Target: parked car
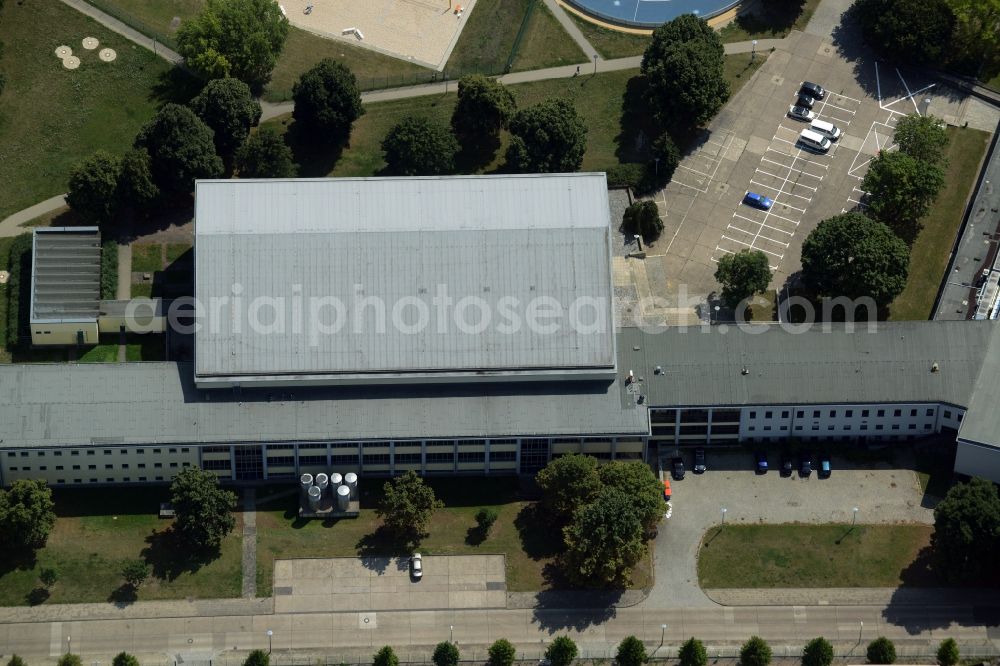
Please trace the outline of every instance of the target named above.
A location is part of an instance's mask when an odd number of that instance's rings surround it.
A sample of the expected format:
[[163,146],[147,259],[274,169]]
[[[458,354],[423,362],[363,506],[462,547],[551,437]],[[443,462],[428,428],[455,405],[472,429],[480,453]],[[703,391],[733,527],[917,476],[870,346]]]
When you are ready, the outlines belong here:
[[755,452],[755,469],[757,474],[765,474],[768,470],[768,462],[766,452],[760,450]]
[[781,468],[780,475],[783,477],[787,477],[791,476],[793,471],[793,467],[791,455],[787,453],[783,453],[781,459]]
[[685,475],[685,469],[683,461],[681,457],[674,457],[671,462],[672,475],[675,480],[682,480]]
[[422,578],[422,557],[420,553],[414,553],[410,560],[410,568],[411,574],[414,579],[418,579]]
[[792,105],[789,108],[788,115],[794,119],[800,120],[808,122],[816,118],[817,114],[804,106]]
[[663,489],[664,500],[668,502],[671,500],[672,493],[670,479],[664,479],[663,482],[664,491]]
[[820,461],[818,473],[819,478],[829,478],[831,474],[831,467],[829,455],[825,454],[821,454]]
[[801,82],[800,92],[805,94],[818,100],[822,100],[825,96],[826,91],[824,89],[821,85],[807,81]]
[[694,465],[693,470],[695,474],[700,474],[706,471],[706,456],[704,448],[696,448],[694,454]]
[[799,94],[794,105],[804,107],[808,109],[812,109],[814,105],[814,99],[810,96],[803,94]]
[[809,477],[812,471],[812,456],[806,452],[802,452],[799,456],[799,472],[800,476]]
[[744,196],[743,203],[764,210],[769,210],[773,204],[773,200],[763,195],[753,192],[747,191]]

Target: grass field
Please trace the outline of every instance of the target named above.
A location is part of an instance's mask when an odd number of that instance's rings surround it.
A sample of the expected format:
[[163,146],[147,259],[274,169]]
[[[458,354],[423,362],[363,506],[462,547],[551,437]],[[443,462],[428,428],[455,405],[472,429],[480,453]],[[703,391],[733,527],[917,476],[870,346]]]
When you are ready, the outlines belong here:
[[[517,478],[479,478],[473,484],[467,479],[442,479],[428,481],[447,507],[435,513],[428,527],[428,536],[419,543],[420,552],[426,554],[482,554],[507,553],[507,590],[528,591],[550,588],[558,578],[550,566],[562,543],[558,533],[539,523],[531,504],[519,495]],[[258,553],[257,583],[259,596],[271,594],[274,560],[287,557],[305,557],[408,554],[410,550],[387,541],[377,532],[379,521],[374,512],[381,490],[382,482],[374,482],[361,496],[361,517],[328,522],[299,520],[296,513],[297,499],[286,497],[262,508],[257,515]],[[481,507],[496,507],[499,516],[488,537],[481,541],[476,528],[475,514]],[[643,588],[651,583],[647,556],[633,576],[633,586]]]
[[[0,14],[0,36],[5,46],[0,68],[7,76],[7,87],[0,99],[0,211],[0,218],[65,191],[71,166],[100,147],[117,154],[130,146],[139,128],[156,112],[158,81],[170,69],[165,62],[91,20],[61,2],[7,2]],[[92,36],[119,53],[113,63],[101,63],[95,51],[85,51],[79,43],[84,36]],[[53,51],[61,44],[69,45],[82,61],[78,70],[66,70]]]
[[196,15],[206,3],[202,0],[89,0],[91,4],[119,19],[150,37],[154,38],[172,48],[176,48],[176,31],[180,21]]
[[26,605],[33,590],[40,587],[37,574],[42,567],[53,567],[58,571],[59,580],[51,589],[47,603],[101,602],[120,598],[122,581],[119,572],[121,560],[133,558],[144,558],[153,568],[153,576],[139,589],[138,600],[237,597],[241,594],[241,553],[240,526],[224,541],[219,558],[209,562],[186,561],[181,555],[182,549],[175,546],[164,535],[171,522],[157,518],[158,504],[168,498],[167,487],[157,488],[131,488],[127,490],[128,500],[124,502],[122,489],[71,489],[54,491],[59,516],[46,546],[38,551],[36,561],[32,563],[4,562],[0,567],[0,606]]
[[610,59],[642,55],[651,41],[651,37],[646,35],[627,33],[596,25],[567,10],[567,14],[577,25],[588,41],[604,59]]
[[948,127],[949,143],[945,151],[948,166],[945,176],[945,186],[927,215],[921,221],[923,226],[912,247],[908,280],[904,291],[895,299],[890,308],[890,320],[926,320],[930,318],[935,299],[948,264],[952,247],[961,224],[966,202],[976,181],[980,163],[988,146],[990,134],[976,129]]
[[538,1],[529,19],[520,45],[511,67],[512,71],[524,71],[536,69],[589,62],[590,55],[584,53],[562,27],[546,5]]
[[700,585],[704,588],[757,588],[894,587],[901,584],[930,585],[933,581],[923,561],[933,528],[925,525],[858,525],[852,530],[850,524],[805,525],[797,524],[775,525],[729,525],[707,531],[699,550],[698,569]]
[[724,43],[740,42],[755,39],[783,38],[793,30],[803,30],[816,10],[820,0],[790,0],[785,2],[770,2],[756,3],[752,12],[742,15],[719,32],[721,38]]

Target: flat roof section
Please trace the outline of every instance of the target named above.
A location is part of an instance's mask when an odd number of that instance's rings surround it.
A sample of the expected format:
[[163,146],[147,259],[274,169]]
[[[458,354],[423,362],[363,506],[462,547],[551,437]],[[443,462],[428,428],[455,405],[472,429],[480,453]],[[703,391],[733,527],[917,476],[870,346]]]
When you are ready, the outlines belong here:
[[392,383],[588,379],[612,379],[615,366],[609,210],[604,173],[421,178],[322,179],[199,181],[196,186],[195,294],[202,314],[195,337],[196,379],[199,386],[316,385],[380,382]]
[[95,321],[100,311],[100,281],[101,239],[98,227],[50,227],[34,229],[33,235],[30,322],[41,323]]

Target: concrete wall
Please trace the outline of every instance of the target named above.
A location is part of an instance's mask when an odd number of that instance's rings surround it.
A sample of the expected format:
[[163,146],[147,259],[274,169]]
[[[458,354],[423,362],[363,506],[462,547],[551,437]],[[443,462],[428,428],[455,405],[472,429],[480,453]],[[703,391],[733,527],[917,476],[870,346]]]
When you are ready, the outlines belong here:
[[83,344],[92,345],[98,343],[98,324],[95,322],[64,323],[34,323],[30,326],[32,346],[75,346],[78,341],[78,332],[83,332]]
[[992,447],[965,441],[959,440],[956,453],[955,466],[955,472],[972,476],[983,477],[995,483],[1000,483],[1000,448]]

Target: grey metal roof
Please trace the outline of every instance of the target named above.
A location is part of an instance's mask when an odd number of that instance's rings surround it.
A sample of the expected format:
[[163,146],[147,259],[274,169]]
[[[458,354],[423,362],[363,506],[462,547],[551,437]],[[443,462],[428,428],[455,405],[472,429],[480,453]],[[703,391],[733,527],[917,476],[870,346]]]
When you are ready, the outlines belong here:
[[392,387],[337,387],[271,391],[266,389],[200,390],[194,386],[191,364],[136,363],[132,364],[29,364],[0,366],[0,447],[21,447],[75,445],[396,439],[529,436],[646,434],[647,420],[645,408],[623,409],[618,382],[563,382]]
[[990,342],[981,371],[975,384],[972,397],[958,434],[960,439],[996,447],[1000,447],[1000,334],[995,334]]
[[[875,334],[860,324],[852,334],[839,325],[824,333],[818,325],[807,333],[793,334],[775,326],[755,326],[756,333],[744,333],[731,327],[675,328],[656,334],[629,328],[618,330],[620,372],[641,377],[647,405],[760,405],[938,401],[967,407],[993,337],[1000,335],[1000,327],[990,322],[913,322],[879,322]],[[657,364],[664,374],[653,374]]]
[[[481,177],[199,181],[196,186],[196,296],[204,313],[212,314],[211,300],[240,295],[245,314],[256,297],[282,298],[286,322],[281,332],[251,332],[247,315],[233,317],[229,309],[203,320],[196,336],[196,373],[200,383],[280,380],[339,379],[410,375],[434,376],[495,375],[511,378],[516,374],[613,372],[615,359],[610,266],[610,226],[604,173]],[[598,303],[602,322],[595,332],[577,332],[565,316],[556,333],[533,332],[525,323],[526,304],[541,297],[553,298],[565,308],[582,298]],[[482,331],[463,332],[455,322],[454,310],[467,296],[480,299],[491,309],[491,323]],[[337,334],[321,333],[309,325],[311,305],[332,298],[344,306]],[[522,326],[510,334],[501,329],[501,299],[515,299]],[[404,331],[393,325],[393,307],[398,305],[397,316],[407,325],[417,324],[421,306],[430,317],[420,331]],[[361,308],[363,298],[384,302],[386,326],[379,327],[372,307]],[[303,325],[294,331],[292,305],[296,298],[302,303]],[[321,321],[330,326],[338,317],[335,307],[322,304]],[[440,318],[436,299],[444,293],[452,300],[447,317]],[[466,308],[466,320],[475,323],[482,319],[476,306]],[[265,307],[261,321],[275,322],[271,307]],[[583,319],[591,321],[591,310],[583,311]]]
[[52,227],[35,229],[33,235],[30,322],[93,321],[98,316],[100,293],[101,238],[97,227]]

